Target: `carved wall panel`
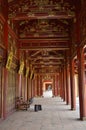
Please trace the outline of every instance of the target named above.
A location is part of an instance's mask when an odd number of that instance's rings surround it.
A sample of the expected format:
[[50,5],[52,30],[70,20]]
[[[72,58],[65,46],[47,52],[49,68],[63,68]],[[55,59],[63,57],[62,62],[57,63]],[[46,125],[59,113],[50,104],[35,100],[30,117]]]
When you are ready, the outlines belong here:
[[16,73],[12,71],[9,71],[8,74],[8,82],[7,93],[6,97],[7,95],[6,100],[6,112],[9,113],[15,109],[15,102],[16,88]]

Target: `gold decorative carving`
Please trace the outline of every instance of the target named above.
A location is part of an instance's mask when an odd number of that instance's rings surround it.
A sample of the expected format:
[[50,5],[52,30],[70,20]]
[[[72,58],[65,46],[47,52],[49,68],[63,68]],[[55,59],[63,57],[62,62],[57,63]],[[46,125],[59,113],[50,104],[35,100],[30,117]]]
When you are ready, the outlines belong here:
[[52,79],[50,75],[46,74],[43,78],[44,80],[48,80]]
[[[32,36],[36,37],[45,36],[46,35],[48,37],[53,37],[58,35],[56,34],[62,34],[60,35],[68,36],[68,29],[64,27],[66,26],[60,24],[59,22],[58,24],[58,20],[53,20],[55,21],[51,20],[53,21],[42,19],[38,20],[33,20],[35,21],[31,20],[27,21],[29,22],[25,21],[20,23],[20,27],[19,34],[20,38],[28,37],[32,37]],[[68,25],[68,22],[66,20],[62,20],[64,21],[60,21],[63,23],[67,25]],[[22,25],[24,28],[23,29],[22,31]],[[25,27],[23,26],[27,26]]]
[[[35,0],[31,1],[33,0],[28,1],[26,0],[21,0],[23,1],[19,1],[14,4],[11,4],[9,7],[9,17],[14,17],[18,14],[25,13],[29,16],[34,16],[36,14],[43,13],[43,11],[46,15],[48,13],[50,15],[55,15],[56,13],[57,11],[57,13],[61,12],[65,12],[67,15],[69,11],[70,12],[69,15],[71,12],[71,16],[73,14],[74,17],[75,7],[69,2],[62,1],[56,0],[58,1],[50,0]],[[34,8],[31,7],[35,6],[34,7]],[[51,9],[51,13],[50,11]],[[54,9],[54,13],[53,11]]]

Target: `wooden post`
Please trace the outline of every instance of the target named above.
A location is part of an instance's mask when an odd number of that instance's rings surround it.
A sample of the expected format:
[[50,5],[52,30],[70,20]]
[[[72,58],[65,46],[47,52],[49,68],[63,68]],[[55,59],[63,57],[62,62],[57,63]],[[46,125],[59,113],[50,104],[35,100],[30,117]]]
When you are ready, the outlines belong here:
[[69,67],[68,69],[69,66],[67,64],[66,69],[66,90],[67,94],[66,92],[67,98],[66,102],[68,106],[70,103],[70,85],[68,80],[70,80],[67,78],[70,78],[69,71]]
[[80,110],[80,119],[82,120],[86,120],[86,92],[85,79],[85,74],[84,61],[84,50],[80,48],[79,47],[77,52],[78,60],[78,70],[79,76],[78,74],[79,80],[79,96]]
[[75,89],[75,85],[74,72],[75,74],[74,69],[74,60],[70,60],[70,78],[71,92],[71,110],[76,110],[76,102]]

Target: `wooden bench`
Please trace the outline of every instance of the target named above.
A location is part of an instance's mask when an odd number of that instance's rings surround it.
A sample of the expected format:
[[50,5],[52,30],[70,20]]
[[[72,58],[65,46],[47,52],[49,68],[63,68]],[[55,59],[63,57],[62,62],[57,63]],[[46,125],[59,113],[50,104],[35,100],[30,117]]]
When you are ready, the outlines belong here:
[[22,97],[17,97],[16,100],[16,109],[19,110],[26,110],[30,107],[30,103],[26,101],[24,101]]

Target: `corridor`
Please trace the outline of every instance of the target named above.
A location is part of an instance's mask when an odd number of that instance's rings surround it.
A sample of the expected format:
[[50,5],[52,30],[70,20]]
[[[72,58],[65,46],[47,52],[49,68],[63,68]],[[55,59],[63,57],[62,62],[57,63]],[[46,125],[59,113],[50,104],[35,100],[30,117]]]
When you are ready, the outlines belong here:
[[[66,103],[62,101],[63,100],[59,97],[55,98],[35,98],[33,103],[29,109],[27,110],[29,111],[18,111],[14,113],[5,120],[4,121],[0,123],[0,130],[85,130],[86,128],[86,123],[85,121],[81,121],[79,120],[79,116],[78,105],[77,107],[77,111],[71,111],[69,105],[66,105]],[[34,104],[41,104],[42,106],[42,111],[35,112],[34,109]]]

